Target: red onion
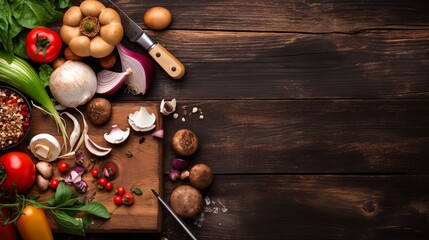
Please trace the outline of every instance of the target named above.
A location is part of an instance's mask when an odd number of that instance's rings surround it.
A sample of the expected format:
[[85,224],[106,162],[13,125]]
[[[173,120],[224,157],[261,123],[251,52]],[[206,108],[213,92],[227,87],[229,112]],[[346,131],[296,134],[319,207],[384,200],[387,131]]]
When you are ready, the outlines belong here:
[[136,95],[139,94],[145,94],[148,90],[151,84],[151,81],[153,76],[154,68],[152,60],[147,56],[130,50],[126,48],[121,44],[118,44],[117,47],[121,62],[123,71],[129,68],[134,72],[130,75],[129,75],[125,83],[128,85],[130,92]]
[[189,166],[189,162],[185,160],[177,158],[174,158],[172,161],[172,165],[174,169],[180,170],[184,170],[185,169]]
[[172,170],[170,170],[169,173],[170,180],[174,181],[179,177],[180,173],[178,170],[174,169]]
[[108,70],[103,70],[97,74],[97,87],[96,91],[97,93],[107,95],[112,94],[118,90],[125,82],[130,74],[132,74],[132,69],[128,68],[124,71],[119,73]]
[[163,139],[164,135],[164,130],[162,129],[158,130],[157,130],[152,133],[152,136],[158,138]]

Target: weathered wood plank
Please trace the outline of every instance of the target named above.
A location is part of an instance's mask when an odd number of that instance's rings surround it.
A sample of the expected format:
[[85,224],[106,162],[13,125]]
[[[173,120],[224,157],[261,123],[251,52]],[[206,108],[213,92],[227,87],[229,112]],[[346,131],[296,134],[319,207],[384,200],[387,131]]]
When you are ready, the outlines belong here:
[[223,0],[195,1],[191,0],[175,1],[163,0],[157,1],[117,0],[117,4],[142,27],[146,27],[143,22],[143,13],[152,6],[165,6],[173,13],[173,21],[168,29],[217,30],[244,31],[271,31],[319,33],[334,32],[354,32],[366,29],[383,28],[428,29],[429,19],[428,13],[429,9],[429,2],[416,0],[408,1],[363,1],[358,0],[352,1],[297,1],[275,0],[256,1],[236,0]]
[[[164,160],[164,169],[167,173],[171,168],[170,163],[174,156],[170,143],[173,133],[180,128],[190,128],[200,137],[201,146],[192,161],[209,163],[213,167],[215,172],[220,174],[283,173],[339,173],[414,172],[429,173],[427,161],[429,154],[429,100],[329,100],[239,101],[183,101],[179,100],[178,107],[179,119],[175,120],[170,116],[165,119]],[[181,122],[182,106],[187,106],[188,113],[193,107],[202,108],[205,120],[199,120],[199,113],[185,117],[186,122]]]
[[[169,31],[154,34],[164,45],[182,61],[187,69],[185,76],[182,80],[172,80],[156,65],[156,77],[148,94],[143,99],[156,99],[172,97],[203,99],[239,99],[330,98],[392,98],[429,97],[429,87],[429,35],[427,31],[377,31],[354,35],[335,34],[325,35],[292,34],[284,33],[208,32],[185,31]],[[123,95],[121,91],[114,97],[131,100],[142,99],[141,96]],[[143,52],[142,48],[134,44],[127,45],[134,50]]]
[[[427,239],[429,235],[428,207],[429,203],[429,195],[427,186],[428,176],[351,176],[285,175],[233,176],[217,175],[211,188],[202,194],[215,202],[209,205],[201,227],[194,225],[194,218],[186,221],[198,239],[266,239],[267,235],[271,239]],[[184,231],[166,214],[163,235],[170,239],[180,240],[189,239]],[[95,239],[116,239],[120,238],[135,239],[157,239],[155,235],[127,234],[89,234],[88,238]],[[173,184],[166,181],[166,200],[172,190],[178,183]],[[220,208],[217,214],[210,212],[215,208]],[[226,212],[221,211],[223,205],[227,208]],[[74,236],[67,239],[82,239]]]

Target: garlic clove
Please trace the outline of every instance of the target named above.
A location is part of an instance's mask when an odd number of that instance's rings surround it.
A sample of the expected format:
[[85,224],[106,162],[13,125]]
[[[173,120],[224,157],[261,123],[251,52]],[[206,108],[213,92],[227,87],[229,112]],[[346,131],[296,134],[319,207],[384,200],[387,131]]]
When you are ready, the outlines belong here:
[[154,124],[152,125],[147,127],[143,127],[143,128],[136,125],[135,122],[130,119],[128,119],[128,122],[132,129],[136,131],[143,132],[149,131],[155,128],[157,126]]
[[37,171],[40,173],[43,178],[48,179],[52,178],[54,173],[54,171],[52,165],[50,163],[43,161],[41,161],[37,163],[36,166]]
[[177,106],[176,99],[174,98],[170,101],[165,101],[164,98],[161,102],[160,107],[160,112],[165,115],[168,115],[172,113],[176,110],[176,104]]
[[130,128],[127,128],[125,131],[121,130],[117,124],[113,125],[112,125],[110,133],[105,133],[104,135],[104,139],[108,142],[112,144],[118,144],[124,142],[128,137],[130,133]]
[[112,148],[108,148],[97,145],[94,141],[90,139],[89,135],[85,133],[84,138],[85,147],[86,147],[88,151],[97,156],[105,156],[111,152]]
[[49,180],[45,179],[43,176],[39,175],[37,175],[36,182],[36,184],[40,191],[42,191],[42,192],[47,190],[49,186]]
[[154,113],[149,113],[144,107],[140,107],[139,111],[129,114],[128,121],[129,124],[133,130],[143,132],[152,130],[156,125],[154,124],[156,120],[156,117]]

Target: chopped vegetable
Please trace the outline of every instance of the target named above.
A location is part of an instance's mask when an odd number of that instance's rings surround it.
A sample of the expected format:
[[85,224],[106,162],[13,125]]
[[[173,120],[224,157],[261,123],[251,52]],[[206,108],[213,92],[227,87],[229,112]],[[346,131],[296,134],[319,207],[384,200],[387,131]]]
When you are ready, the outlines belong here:
[[61,104],[67,107],[76,107],[84,104],[88,102],[94,95],[96,91],[97,85],[97,80],[96,75],[90,66],[82,62],[74,61],[69,60],[56,69],[54,71],[51,75],[49,83],[49,87],[52,94],[57,101]]
[[122,71],[126,71],[129,67],[133,73],[129,75],[125,83],[126,83],[130,92],[135,95],[140,94],[144,94],[148,91],[151,84],[152,79],[154,70],[154,65],[150,58],[145,55],[132,51],[126,48],[122,44],[118,44],[117,47],[121,62],[122,66]]
[[154,113],[149,113],[144,107],[140,107],[139,111],[133,112],[135,113],[130,113],[128,117],[128,122],[131,127],[136,131],[140,131],[143,132],[152,130],[157,125],[153,124],[156,122],[156,117]]
[[169,176],[170,180],[174,181],[180,176],[180,172],[178,170],[174,169],[173,169],[169,171]]
[[164,135],[164,130],[162,129],[158,129],[160,130],[157,130],[152,133],[152,136],[160,139],[163,139]]
[[29,148],[34,155],[36,157],[40,160],[48,162],[54,161],[55,160],[59,157],[61,152],[61,148],[60,144],[57,139],[53,136],[49,134],[45,133],[41,133],[34,136],[31,140],[29,146]]
[[[67,137],[65,126],[53,104],[49,96],[40,80],[38,75],[34,69],[24,60],[18,57],[14,56],[11,63],[7,63],[4,59],[0,58],[0,81],[4,82],[16,88],[32,99],[36,101],[43,106],[43,110],[51,116],[55,121],[62,135],[64,143],[67,149],[66,141]],[[0,50],[0,56],[2,55]]]
[[189,166],[189,162],[183,159],[178,158],[174,158],[172,161],[172,165],[174,169],[180,170],[184,170],[185,169]]
[[165,115],[168,115],[172,113],[176,110],[176,104],[177,106],[176,99],[174,98],[170,101],[165,101],[164,98],[161,102],[160,107],[160,112]]
[[104,139],[108,142],[112,144],[118,144],[124,142],[128,137],[130,133],[130,128],[127,128],[125,131],[121,129],[120,128],[117,124],[113,125],[112,125],[110,133],[105,133],[104,135]]
[[109,70],[103,70],[98,73],[97,74],[97,88],[96,92],[100,94],[104,94],[107,95],[115,93],[125,82],[130,74],[132,74],[132,69],[128,68],[123,72],[119,72],[121,73],[111,71]]

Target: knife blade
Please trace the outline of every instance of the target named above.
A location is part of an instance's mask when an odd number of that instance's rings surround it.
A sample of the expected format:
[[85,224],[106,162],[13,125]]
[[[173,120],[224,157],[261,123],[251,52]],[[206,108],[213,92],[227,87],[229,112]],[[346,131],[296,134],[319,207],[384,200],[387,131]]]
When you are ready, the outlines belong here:
[[193,240],[197,240],[197,239],[186,225],[181,218],[177,215],[176,214],[172,209],[159,195],[154,189],[151,189],[151,190],[160,203],[166,208],[175,219],[182,227],[188,234]]
[[[100,0],[105,6],[116,10],[121,17],[122,24],[124,28],[124,34],[128,37],[131,42],[136,42],[144,48],[149,54],[163,69],[168,75],[174,79],[180,79],[185,73],[185,68],[183,64],[173,55],[165,48],[159,43],[155,41],[136,23],[114,3],[109,0]],[[70,0],[75,5],[79,5],[83,0]]]

